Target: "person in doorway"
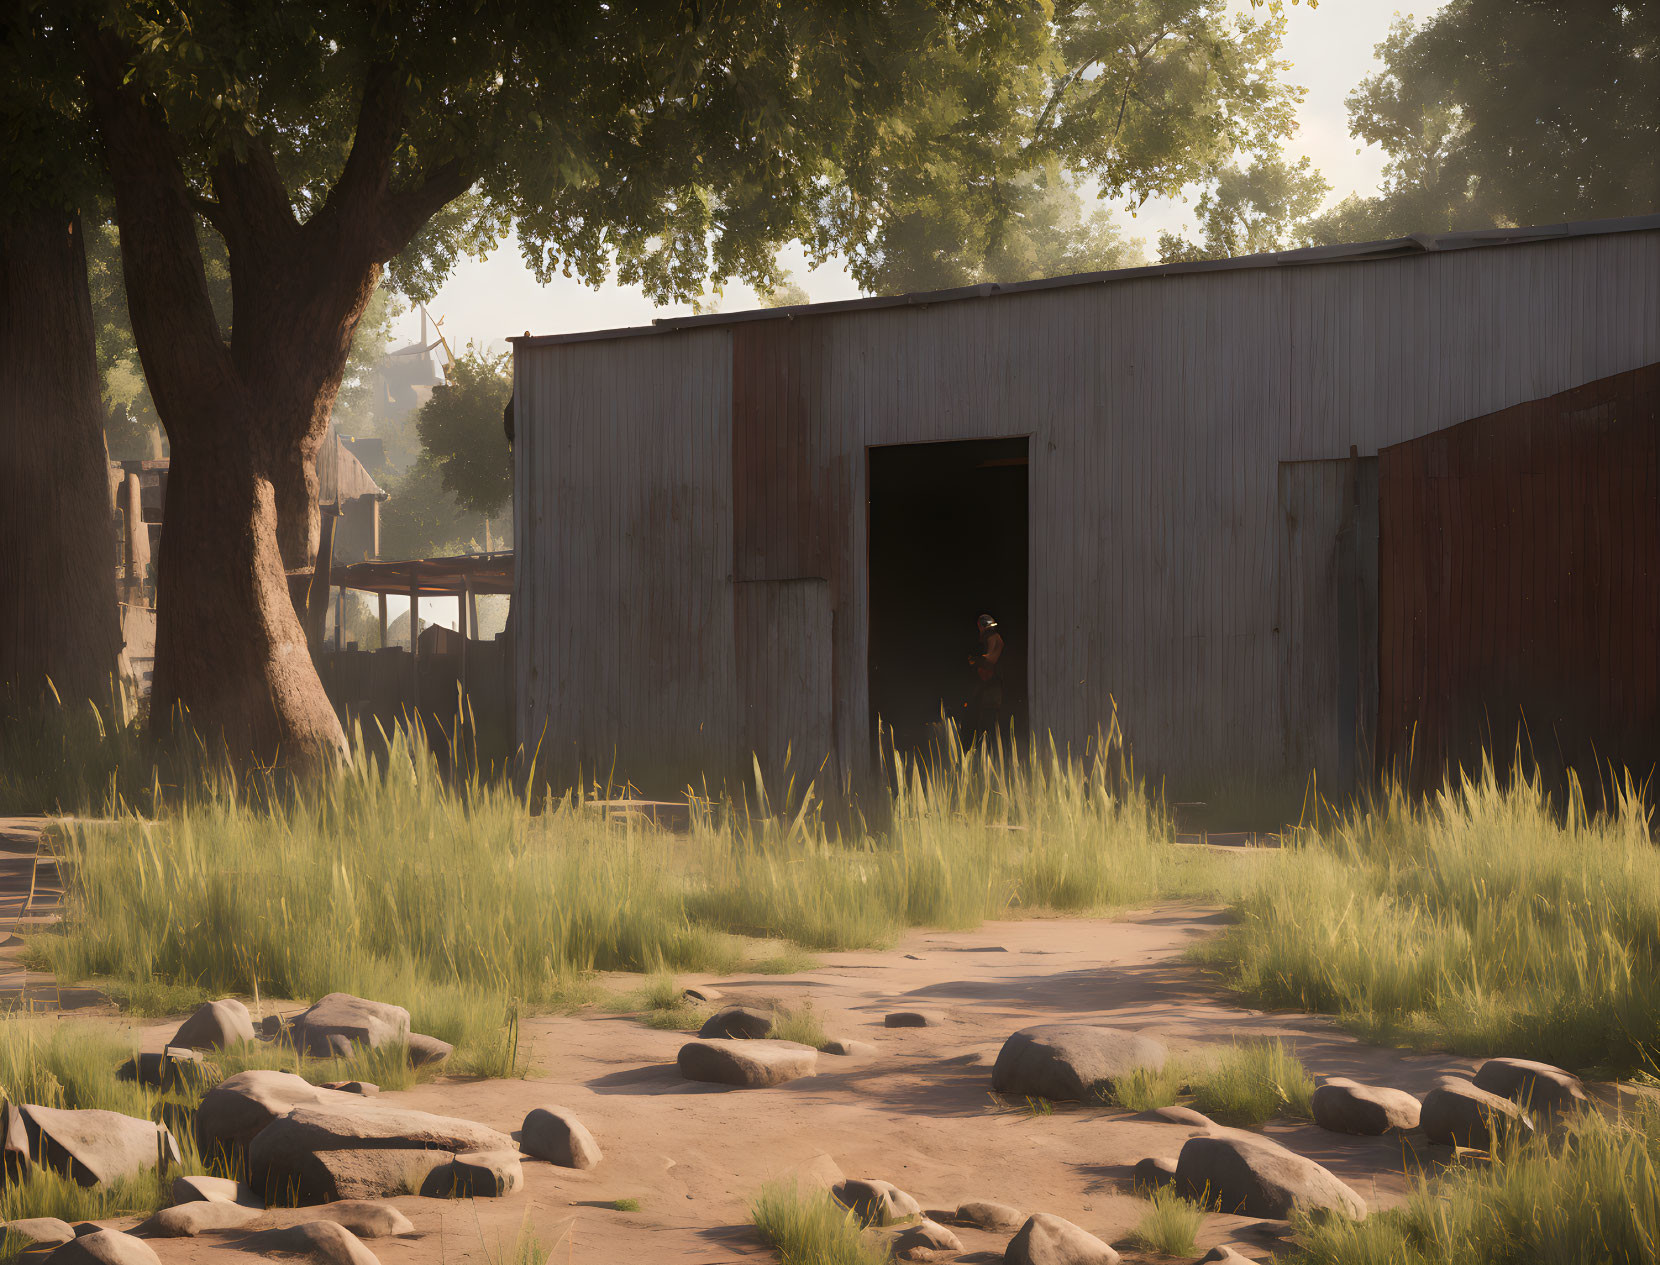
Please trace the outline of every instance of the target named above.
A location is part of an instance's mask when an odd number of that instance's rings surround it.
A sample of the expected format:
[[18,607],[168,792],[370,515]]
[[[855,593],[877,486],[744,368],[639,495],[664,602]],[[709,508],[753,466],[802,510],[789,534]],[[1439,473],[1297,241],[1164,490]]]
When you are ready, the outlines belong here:
[[981,649],[970,657],[969,662],[977,677],[971,704],[971,737],[1000,735],[1005,724],[1003,683],[1000,663],[1005,646],[997,621],[990,614],[982,614],[976,622]]

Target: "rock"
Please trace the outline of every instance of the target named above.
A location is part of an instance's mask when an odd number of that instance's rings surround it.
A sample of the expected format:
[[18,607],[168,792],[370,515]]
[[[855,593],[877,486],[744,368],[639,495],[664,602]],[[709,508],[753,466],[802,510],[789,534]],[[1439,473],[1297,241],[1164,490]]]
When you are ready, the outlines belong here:
[[76,1222],[72,1228],[76,1237],[80,1237],[103,1232],[105,1228],[95,1222]]
[[1214,1248],[1199,1260],[1198,1265],[1256,1265],[1251,1260],[1227,1245],[1221,1245]]
[[1421,1105],[1413,1095],[1397,1089],[1361,1084],[1346,1078],[1330,1078],[1317,1088],[1312,1097],[1312,1112],[1316,1124],[1330,1131],[1352,1135],[1377,1136],[1390,1132],[1405,1132],[1418,1128]]
[[1012,1231],[1018,1229],[1025,1219],[1024,1214],[1011,1206],[987,1201],[972,1201],[959,1204],[953,1218],[956,1222],[988,1231]]
[[1053,1024],[1033,1026],[1009,1036],[997,1057],[992,1078],[994,1090],[1058,1100],[1092,1100],[1110,1092],[1118,1079],[1138,1068],[1160,1069],[1167,1055],[1162,1043],[1142,1035],[1102,1026]]
[[99,1229],[85,1235],[80,1235],[56,1248],[45,1260],[52,1265],[160,1265],[159,1258],[149,1245],[135,1236],[111,1230]]
[[521,1159],[518,1150],[495,1150],[458,1154],[445,1171],[433,1173],[422,1193],[429,1195],[441,1192],[442,1196],[460,1198],[490,1198],[504,1196],[521,1190],[524,1183]]
[[283,1019],[277,1015],[263,1016],[259,1023],[259,1029],[260,1035],[268,1039],[278,1037],[283,1031]]
[[906,1257],[913,1252],[963,1252],[961,1240],[948,1228],[928,1219],[923,1220],[909,1227],[896,1237],[892,1246],[896,1253]]
[[196,1201],[231,1202],[254,1208],[264,1208],[264,1203],[252,1188],[231,1179],[197,1175],[175,1177],[171,1187],[171,1196],[175,1206]]
[[591,1169],[603,1159],[601,1150],[590,1132],[572,1112],[557,1106],[549,1105],[532,1109],[525,1117],[520,1134],[520,1147],[526,1153],[562,1167],[578,1169]]
[[453,1054],[455,1048],[452,1044],[430,1036],[412,1033],[407,1038],[407,1046],[409,1061],[414,1068],[444,1061]]
[[362,1104],[361,1098],[315,1087],[293,1073],[261,1069],[242,1072],[228,1078],[205,1095],[197,1111],[197,1140],[204,1158],[211,1158],[216,1152],[241,1150],[274,1119],[299,1106],[338,1106],[354,1109]]
[[378,1095],[380,1091],[379,1086],[373,1083],[359,1080],[321,1083],[318,1088],[364,1096]]
[[170,1042],[172,1046],[200,1050],[221,1049],[255,1040],[255,1030],[252,1019],[245,1005],[237,999],[227,998],[202,1004],[185,1021]]
[[342,1226],[360,1238],[388,1237],[413,1233],[413,1225],[401,1211],[386,1204],[364,1200],[344,1200],[323,1205],[316,1220],[331,1221]]
[[131,1081],[165,1091],[177,1087],[193,1088],[206,1085],[207,1073],[200,1053],[189,1048],[169,1047],[161,1052],[141,1052],[118,1068],[116,1074],[118,1080]]
[[765,1039],[770,1037],[774,1026],[774,1018],[772,1013],[754,1008],[742,1006],[730,1006],[721,1010],[707,1020],[697,1034],[701,1038]]
[[1431,1142],[1490,1151],[1499,1136],[1509,1131],[1532,1132],[1531,1120],[1514,1101],[1479,1088],[1463,1077],[1440,1077],[1421,1103],[1420,1126]]
[[883,1226],[921,1216],[923,1210],[913,1197],[886,1181],[875,1179],[848,1179],[833,1187],[831,1192],[836,1201],[853,1212],[863,1224]]
[[889,1013],[884,1017],[884,1026],[888,1028],[901,1028],[938,1026],[946,1021],[943,1013],[935,1010],[908,1010]]
[[6,1238],[12,1245],[25,1248],[35,1245],[50,1246],[59,1245],[73,1240],[76,1236],[74,1229],[69,1223],[55,1217],[37,1217],[15,1220],[4,1223]]
[[878,1047],[871,1043],[845,1038],[835,1038],[827,1041],[820,1049],[820,1053],[849,1057],[868,1057],[878,1053]]
[[1117,1265],[1121,1258],[1112,1247],[1074,1224],[1056,1216],[1040,1213],[1028,1219],[1007,1246],[1003,1259],[1006,1265]]
[[516,1151],[509,1136],[474,1122],[380,1104],[354,1096],[338,1095],[353,1106],[323,1105],[294,1107],[254,1136],[246,1151],[251,1184],[279,1202],[316,1203],[344,1199],[370,1199],[396,1194],[422,1192],[437,1169],[446,1167],[456,1154],[483,1151]]
[[56,1170],[84,1186],[104,1184],[162,1165],[179,1162],[180,1154],[172,1133],[155,1123],[111,1111],[95,1110],[66,1110],[27,1105],[19,1109],[33,1163]]
[[228,1229],[244,1225],[264,1215],[262,1210],[223,1200],[197,1200],[162,1209],[139,1226],[136,1232],[145,1237],[195,1237],[205,1231]]
[[288,1029],[290,1040],[302,1053],[315,1057],[350,1056],[354,1045],[365,1045],[374,1048],[410,1037],[409,1014],[403,1007],[376,1002],[343,993],[330,993],[294,1018]]
[[349,1230],[335,1221],[322,1219],[265,1231],[247,1237],[237,1247],[265,1256],[275,1254],[302,1256],[319,1265],[379,1265],[378,1258]]
[[687,1079],[724,1084],[745,1088],[769,1087],[816,1074],[817,1051],[808,1046],[792,1042],[765,1040],[711,1039],[691,1042],[681,1048],[677,1060],[680,1073]]
[[1239,1131],[1190,1137],[1181,1150],[1174,1177],[1184,1193],[1224,1212],[1271,1218],[1289,1217],[1295,1209],[1307,1213],[1333,1211],[1358,1219],[1366,1216],[1367,1206],[1360,1196],[1324,1167],[1265,1138]]
[[1131,1119],[1153,1123],[1164,1123],[1180,1125],[1195,1128],[1211,1129],[1217,1127],[1210,1118],[1192,1108],[1176,1105],[1155,1108],[1138,1114]]
[[1133,1185],[1138,1188],[1157,1189],[1169,1184],[1175,1180],[1177,1172],[1177,1161],[1161,1157],[1147,1157],[1138,1161],[1133,1168]]
[[1588,1101],[1581,1079],[1560,1068],[1534,1061],[1510,1058],[1496,1058],[1485,1061],[1473,1077],[1473,1084],[1478,1088],[1511,1100],[1536,1112],[1555,1113],[1573,1109]]
[[699,986],[689,986],[683,990],[683,997],[688,1000],[698,1002],[711,1003],[719,1000],[724,996],[721,991],[709,985],[701,985]]

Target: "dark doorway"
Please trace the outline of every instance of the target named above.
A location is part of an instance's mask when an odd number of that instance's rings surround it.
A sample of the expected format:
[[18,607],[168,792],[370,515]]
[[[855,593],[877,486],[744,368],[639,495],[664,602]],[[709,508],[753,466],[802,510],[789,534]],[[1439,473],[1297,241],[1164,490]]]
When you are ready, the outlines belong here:
[[997,669],[1002,691],[1001,715],[1020,735],[1028,731],[1028,441],[1023,438],[874,447],[868,450],[869,526],[869,687],[872,713],[902,751],[925,745],[942,709],[971,728],[980,680],[969,658],[980,649],[977,618],[988,613],[996,619],[1006,647]]

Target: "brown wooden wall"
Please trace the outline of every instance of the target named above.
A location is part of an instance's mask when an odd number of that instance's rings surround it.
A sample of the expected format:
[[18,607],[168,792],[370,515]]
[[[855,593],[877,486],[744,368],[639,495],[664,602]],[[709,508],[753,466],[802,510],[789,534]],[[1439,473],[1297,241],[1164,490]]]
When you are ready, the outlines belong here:
[[1484,748],[1507,760],[1519,733],[1547,772],[1574,766],[1584,782],[1596,780],[1599,761],[1646,772],[1660,759],[1660,365],[1650,365],[1473,420],[1381,451],[1379,476],[1381,758],[1385,768],[1410,769],[1418,786],[1434,783],[1448,764],[1477,767]]

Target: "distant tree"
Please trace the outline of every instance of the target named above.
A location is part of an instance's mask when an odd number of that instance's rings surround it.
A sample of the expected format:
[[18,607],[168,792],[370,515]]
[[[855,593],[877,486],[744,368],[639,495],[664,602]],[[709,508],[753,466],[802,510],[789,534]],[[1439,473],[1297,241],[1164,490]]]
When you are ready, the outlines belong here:
[[[444,485],[442,469],[430,453],[423,453],[409,470],[391,482],[381,516],[381,557],[392,559],[449,556],[484,550],[486,517],[464,508]],[[496,548],[511,547],[511,517],[506,515],[490,524],[492,545]],[[500,416],[498,412],[496,431],[501,436]]]
[[417,414],[417,429],[424,453],[438,469],[443,487],[463,509],[480,518],[495,517],[510,503],[513,484],[512,463],[502,423],[502,411],[512,391],[511,358],[507,352],[493,356],[471,343],[445,371],[446,382],[436,386]]
[[919,88],[901,127],[875,127],[849,157],[860,177],[850,189],[831,185],[821,203],[819,256],[847,241],[849,269],[867,293],[929,289],[1124,266],[1144,261],[1141,242],[1126,240],[1103,208],[1085,209],[1088,193],[1137,207],[1153,196],[1177,196],[1193,184],[1205,185],[1250,155],[1271,153],[1292,130],[1301,90],[1285,83],[1286,63],[1279,57],[1285,18],[1277,0],[1256,12],[1234,14],[1226,0],[1058,0],[1047,23],[1023,23],[1019,73],[987,77],[972,41],[936,44],[912,71]]
[[1234,257],[1285,250],[1304,244],[1306,224],[1331,188],[1305,157],[1292,164],[1277,152],[1257,159],[1247,169],[1231,166],[1218,173],[1214,183],[1199,196],[1196,211],[1201,238],[1195,242],[1178,233],[1160,233],[1159,258],[1163,263]]
[[758,297],[762,306],[768,308],[776,308],[805,305],[812,301],[809,293],[791,274],[785,273],[777,285],[762,291]]
[[1384,67],[1361,83],[1348,99],[1352,135],[1383,148],[1388,160],[1378,196],[1349,198],[1309,226],[1312,241],[1362,240],[1455,229],[1536,224],[1660,211],[1660,5],[1628,0],[1452,0],[1421,23],[1399,18],[1376,51]]

